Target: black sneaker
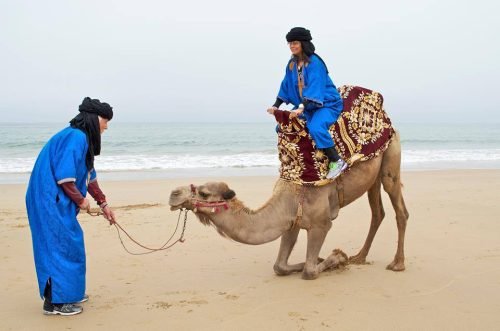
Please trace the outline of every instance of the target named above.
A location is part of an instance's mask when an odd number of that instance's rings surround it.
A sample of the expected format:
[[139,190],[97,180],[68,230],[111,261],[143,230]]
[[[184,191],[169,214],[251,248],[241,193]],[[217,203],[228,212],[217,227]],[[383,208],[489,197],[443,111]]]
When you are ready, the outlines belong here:
[[47,302],[44,302],[43,309],[43,313],[46,315],[58,315],[69,316],[78,314],[82,312],[83,308],[75,304],[51,304]]

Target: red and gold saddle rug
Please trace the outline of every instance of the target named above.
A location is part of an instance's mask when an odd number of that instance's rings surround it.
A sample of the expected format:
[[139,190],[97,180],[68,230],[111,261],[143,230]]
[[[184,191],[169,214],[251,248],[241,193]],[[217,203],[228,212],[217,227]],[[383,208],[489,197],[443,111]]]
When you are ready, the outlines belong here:
[[[387,149],[394,132],[391,122],[383,108],[383,98],[381,94],[362,87],[352,86],[342,86],[338,88],[344,103],[344,108],[337,121],[330,128],[330,133],[334,140],[336,149],[340,156],[347,162],[349,167],[346,171],[356,162],[372,159]],[[285,180],[303,184],[321,185],[325,183],[328,167],[328,159],[323,152],[315,148],[315,144],[307,130],[305,121],[299,118],[289,119],[290,111],[276,110],[274,115],[278,123],[278,144],[279,158],[281,162],[280,173],[280,178]]]

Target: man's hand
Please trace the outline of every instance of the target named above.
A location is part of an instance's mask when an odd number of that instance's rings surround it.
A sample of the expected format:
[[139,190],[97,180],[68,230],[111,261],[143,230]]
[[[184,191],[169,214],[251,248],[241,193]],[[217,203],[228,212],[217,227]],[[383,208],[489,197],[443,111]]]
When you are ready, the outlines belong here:
[[86,212],[88,212],[90,209],[90,204],[88,199],[86,198],[85,197],[81,203],[80,203],[78,207],[79,207],[81,211],[82,210]]
[[110,209],[108,205],[106,204],[102,209],[102,210],[104,214],[103,216],[109,221],[110,225],[113,225],[115,222],[115,216],[114,212]]
[[273,106],[269,108],[268,107],[267,111],[269,114],[274,115],[275,110],[279,109],[278,108],[274,106]]

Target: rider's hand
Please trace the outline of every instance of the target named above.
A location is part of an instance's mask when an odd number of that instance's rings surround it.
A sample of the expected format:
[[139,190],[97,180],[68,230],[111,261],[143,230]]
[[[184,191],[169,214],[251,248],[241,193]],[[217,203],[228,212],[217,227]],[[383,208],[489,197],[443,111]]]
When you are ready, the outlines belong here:
[[290,119],[292,119],[302,114],[304,110],[303,108],[298,108],[295,112],[291,112],[289,116]]
[[275,106],[271,106],[273,107],[268,108],[267,111],[269,114],[274,115],[275,110],[279,109]]
[[104,218],[105,218],[109,221],[110,225],[113,225],[115,222],[115,215],[114,213],[107,204],[102,208],[101,208],[104,214],[103,213]]
[[81,203],[80,203],[78,207],[81,209],[79,210],[83,210],[87,212],[90,210],[90,204],[88,199],[86,198],[84,198]]

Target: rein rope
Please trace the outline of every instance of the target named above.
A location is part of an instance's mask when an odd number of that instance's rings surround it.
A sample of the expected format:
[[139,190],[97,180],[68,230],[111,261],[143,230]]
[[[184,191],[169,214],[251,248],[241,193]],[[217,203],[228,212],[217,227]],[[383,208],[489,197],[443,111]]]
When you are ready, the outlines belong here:
[[[114,222],[115,229],[117,230],[117,233],[122,246],[126,252],[132,255],[143,255],[165,250],[173,246],[179,242],[183,243],[185,241],[184,236],[185,231],[187,222],[187,218],[188,210],[181,209],[178,218],[176,226],[174,231],[168,240],[163,245],[158,248],[151,248],[144,245],[140,243],[131,236],[121,225],[116,222]],[[131,252],[125,245],[121,236],[120,231],[121,231],[133,242],[138,246],[149,251],[143,252],[139,253]],[[184,212],[183,228],[179,239],[175,240],[172,244],[168,245],[174,236],[178,229],[180,222],[180,220],[183,210]],[[104,215],[101,211],[95,212],[87,211],[88,214],[94,217]]]
[[[174,231],[168,240],[163,245],[158,248],[151,248],[142,244],[136,240],[118,223],[115,220],[113,224],[117,232],[118,236],[122,246],[126,252],[132,255],[143,255],[165,250],[170,248],[179,242],[183,243],[185,241],[184,237],[187,221],[187,215],[189,211],[188,209],[180,209],[180,210],[176,226]],[[197,199],[195,198],[196,190],[196,186],[192,184],[190,185],[191,193],[191,201],[195,207],[193,212],[196,213],[198,207],[212,207],[212,212],[217,213],[223,209],[228,211],[229,206],[226,200],[218,201],[210,201]],[[122,238],[120,231],[124,233],[134,244],[148,251],[138,253],[132,252],[126,247]],[[184,216],[182,232],[179,238],[169,245],[168,245],[178,230],[181,216],[184,210]],[[102,211],[93,212],[89,210],[86,212],[91,216],[96,217],[104,215]]]

